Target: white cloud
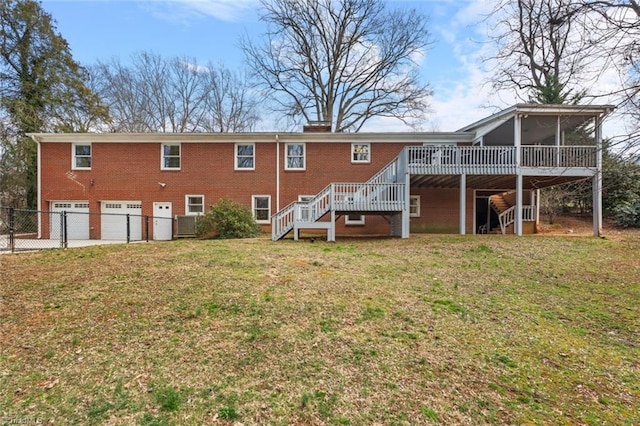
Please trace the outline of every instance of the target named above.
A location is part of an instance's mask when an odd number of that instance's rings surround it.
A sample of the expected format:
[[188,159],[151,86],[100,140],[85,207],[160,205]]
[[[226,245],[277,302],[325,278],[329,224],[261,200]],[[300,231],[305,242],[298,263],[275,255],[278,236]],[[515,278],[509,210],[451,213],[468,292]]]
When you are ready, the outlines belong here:
[[244,19],[256,10],[259,4],[259,0],[162,0],[143,4],[150,9],[150,12],[156,17],[164,20],[186,24],[192,19],[200,17],[212,17],[219,20],[229,22],[237,22]]

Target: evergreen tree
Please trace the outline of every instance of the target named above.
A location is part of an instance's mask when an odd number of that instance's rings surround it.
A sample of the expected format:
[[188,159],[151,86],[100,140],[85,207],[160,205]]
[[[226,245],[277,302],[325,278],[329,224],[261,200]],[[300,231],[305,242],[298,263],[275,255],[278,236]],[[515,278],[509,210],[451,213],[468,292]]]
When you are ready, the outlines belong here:
[[4,198],[3,202],[35,209],[37,203],[37,146],[26,134],[33,132],[81,130],[86,131],[87,124],[107,117],[107,110],[100,105],[99,99],[85,84],[87,75],[84,69],[73,59],[67,41],[56,31],[54,19],[43,10],[39,2],[32,0],[0,0],[0,106],[3,132],[0,149],[2,173],[0,177],[0,196]]

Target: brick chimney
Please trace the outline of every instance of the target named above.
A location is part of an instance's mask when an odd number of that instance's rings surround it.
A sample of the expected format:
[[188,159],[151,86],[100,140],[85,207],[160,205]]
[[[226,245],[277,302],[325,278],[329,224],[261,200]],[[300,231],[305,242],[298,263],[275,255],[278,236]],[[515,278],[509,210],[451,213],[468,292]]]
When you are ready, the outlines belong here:
[[332,132],[332,126],[331,122],[325,121],[310,121],[305,125],[303,127],[303,132],[316,133],[328,133]]

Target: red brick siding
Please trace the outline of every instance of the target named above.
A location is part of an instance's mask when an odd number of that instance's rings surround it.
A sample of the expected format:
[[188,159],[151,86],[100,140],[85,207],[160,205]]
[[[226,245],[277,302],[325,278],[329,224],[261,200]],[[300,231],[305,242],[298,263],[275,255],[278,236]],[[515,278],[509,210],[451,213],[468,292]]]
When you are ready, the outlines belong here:
[[[48,201],[61,200],[89,200],[91,213],[100,213],[100,201],[142,201],[142,215],[153,215],[153,202],[171,202],[173,215],[185,215],[185,194],[204,195],[206,208],[217,203],[220,198],[227,197],[250,207],[252,195],[271,195],[271,214],[276,212],[278,201],[276,197],[276,143],[255,143],[255,171],[234,171],[234,143],[181,143],[181,171],[161,170],[161,143],[92,143],[92,170],[71,170],[71,144],[59,143],[41,143],[42,168],[42,208],[50,208]],[[280,208],[298,199],[298,195],[314,195],[331,182],[364,182],[397,156],[405,145],[397,143],[371,143],[371,163],[351,164],[351,143],[306,143],[306,171],[285,171],[285,142],[280,142]],[[412,231],[425,231],[458,232],[458,191],[446,189],[412,189],[411,194],[422,195],[421,218],[411,218]],[[381,216],[366,216],[366,226],[344,226],[344,218],[338,219],[337,234],[389,234],[389,223]],[[473,191],[467,191],[467,232],[473,229]],[[100,216],[92,215],[90,222],[91,238],[100,238]],[[44,222],[43,236],[48,236],[48,223]],[[267,232],[271,228],[265,224],[264,228]],[[167,183],[162,188],[159,182]]]
[[[459,233],[459,221],[460,195],[458,189],[432,188],[411,188],[411,195],[420,195],[421,208],[420,209],[420,217],[413,217],[409,220],[411,224],[410,228],[411,232],[450,233]],[[473,233],[473,217],[474,191],[467,188],[466,195],[465,231],[468,233]]]

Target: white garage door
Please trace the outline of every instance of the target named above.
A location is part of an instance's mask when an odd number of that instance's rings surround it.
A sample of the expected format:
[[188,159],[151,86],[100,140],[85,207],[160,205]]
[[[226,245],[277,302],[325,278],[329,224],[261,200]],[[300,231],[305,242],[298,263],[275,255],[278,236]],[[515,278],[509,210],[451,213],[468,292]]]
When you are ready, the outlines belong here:
[[130,223],[130,241],[142,240],[142,211],[141,202],[137,201],[101,201],[101,239],[108,240],[117,240],[126,241],[127,237],[127,214],[129,215]]
[[67,240],[89,240],[89,203],[86,201],[55,201],[51,203],[50,230],[50,239],[62,239],[61,228],[61,212],[66,211]]

